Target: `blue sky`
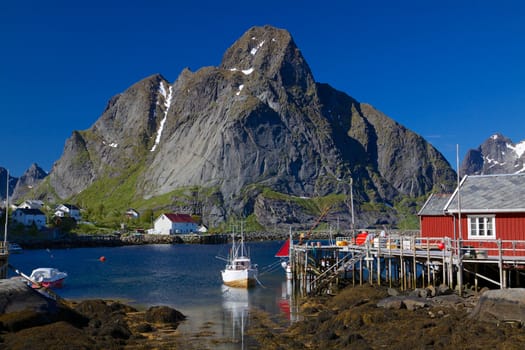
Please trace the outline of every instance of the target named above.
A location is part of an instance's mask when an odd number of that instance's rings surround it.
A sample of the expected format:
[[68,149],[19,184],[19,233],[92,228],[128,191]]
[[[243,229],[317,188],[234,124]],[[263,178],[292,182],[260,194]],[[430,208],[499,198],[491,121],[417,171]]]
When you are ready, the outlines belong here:
[[13,176],[20,176],[35,161],[48,172],[61,155],[65,141],[73,131],[87,129],[98,119],[109,99],[145,77],[159,72],[172,83],[185,67],[196,70],[202,67],[219,65],[224,51],[250,27],[268,24],[289,30],[318,82],[327,83],[360,101],[368,103],[429,141],[456,167],[456,144],[462,158],[468,149],[477,147],[495,132],[500,132],[516,143],[525,139],[523,124],[525,104],[525,1],[444,0],[292,1],[169,1],[165,0],[85,1],[26,0],[22,1],[3,1],[0,5],[0,100],[1,126],[0,166],[8,168]]

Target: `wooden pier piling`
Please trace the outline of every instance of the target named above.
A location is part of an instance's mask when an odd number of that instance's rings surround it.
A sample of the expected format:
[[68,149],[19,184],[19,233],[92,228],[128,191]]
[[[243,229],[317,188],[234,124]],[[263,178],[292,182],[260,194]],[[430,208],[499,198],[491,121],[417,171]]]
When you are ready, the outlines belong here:
[[[519,286],[524,275],[519,270],[525,271],[525,249],[517,253],[515,246],[525,247],[525,242],[517,242],[513,244],[499,244],[488,254],[477,257],[464,254],[462,247],[466,246],[467,241],[455,241],[449,238],[423,238],[415,236],[392,235],[388,237],[376,237],[372,238],[361,244],[356,244],[354,239],[349,237],[338,238],[337,244],[323,245],[309,243],[293,245],[291,253],[294,280],[300,287],[302,294],[320,294],[329,292],[338,285],[340,281],[346,281],[354,286],[366,283],[380,285],[385,283],[389,286],[407,290],[432,286],[445,285],[461,294],[466,287],[472,288],[477,292],[481,286],[481,282],[502,288],[508,288],[511,284]],[[502,246],[513,246],[513,252],[506,251]],[[511,273],[518,269],[513,280]],[[497,267],[496,271],[490,267]]]
[[8,270],[8,259],[9,255],[8,246],[6,242],[2,241],[0,241],[0,279],[5,279],[7,278]]

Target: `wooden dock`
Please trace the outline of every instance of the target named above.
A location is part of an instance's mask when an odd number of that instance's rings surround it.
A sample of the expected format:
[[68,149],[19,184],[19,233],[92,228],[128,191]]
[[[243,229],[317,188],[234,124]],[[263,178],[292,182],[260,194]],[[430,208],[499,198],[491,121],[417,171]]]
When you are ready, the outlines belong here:
[[293,279],[303,295],[308,294],[321,294],[329,292],[341,281],[355,285],[367,283],[381,285],[383,284],[405,290],[432,286],[445,285],[461,294],[466,287],[471,288],[477,292],[482,286],[501,288],[517,287],[523,285],[525,272],[525,241],[503,241],[499,240],[481,241],[453,240],[449,238],[423,238],[415,236],[391,235],[387,237],[376,237],[358,245],[352,237],[340,237],[333,244],[323,245],[318,242],[310,242],[292,246],[290,256],[293,273]]

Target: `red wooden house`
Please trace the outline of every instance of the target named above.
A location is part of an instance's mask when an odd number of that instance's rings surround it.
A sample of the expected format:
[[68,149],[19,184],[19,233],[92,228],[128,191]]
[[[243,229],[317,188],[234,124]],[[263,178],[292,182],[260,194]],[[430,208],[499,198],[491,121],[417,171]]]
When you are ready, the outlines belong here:
[[465,176],[453,194],[432,194],[418,213],[420,220],[421,236],[427,238],[448,237],[455,241],[460,239],[462,246],[469,246],[487,252],[489,256],[499,255],[510,256],[525,256],[525,174],[508,174],[504,175],[491,175]]

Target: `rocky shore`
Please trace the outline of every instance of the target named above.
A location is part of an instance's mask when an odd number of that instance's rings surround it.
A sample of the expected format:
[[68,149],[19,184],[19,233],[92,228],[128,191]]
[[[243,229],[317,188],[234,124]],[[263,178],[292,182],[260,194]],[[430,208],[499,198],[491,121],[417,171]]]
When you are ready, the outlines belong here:
[[[245,344],[248,349],[476,349],[521,349],[525,341],[525,289],[489,290],[479,295],[471,294],[463,298],[444,287],[423,289],[402,293],[394,289],[366,285],[344,288],[334,295],[299,300],[300,321],[289,324],[271,317],[262,310],[250,310]],[[56,302],[44,297],[17,278],[0,281],[0,348],[5,349],[213,349],[222,342],[219,335],[207,331],[212,320],[190,334],[180,332],[177,328],[186,317],[170,307],[156,306],[141,311],[117,301],[99,300],[87,300],[79,302],[63,301]]]
[[525,289],[514,289],[485,291],[481,296],[472,294],[467,297],[461,297],[446,288],[417,290],[403,294],[388,288],[365,285],[357,287],[347,287],[335,295],[302,300],[300,308],[303,320],[288,327],[281,327],[281,332],[275,332],[280,326],[261,313],[252,315],[249,334],[265,349],[461,349],[522,349],[525,341]]
[[61,299],[53,300],[30,288],[19,277],[0,281],[0,348],[17,350],[40,349],[184,349],[183,340],[176,333],[177,327],[186,317],[172,308],[162,306],[151,307],[146,310],[138,310],[117,301],[99,300],[87,300],[79,302],[73,302]]

